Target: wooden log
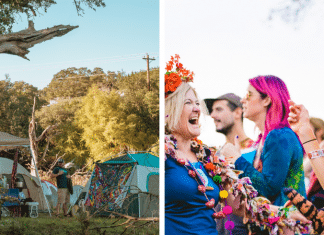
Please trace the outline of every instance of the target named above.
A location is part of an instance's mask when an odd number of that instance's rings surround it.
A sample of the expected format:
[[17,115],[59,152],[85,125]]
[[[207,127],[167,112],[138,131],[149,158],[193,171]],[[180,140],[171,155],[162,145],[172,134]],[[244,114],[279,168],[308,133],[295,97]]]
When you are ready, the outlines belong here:
[[30,60],[26,56],[29,52],[29,48],[33,47],[34,45],[51,39],[55,37],[63,36],[74,29],[80,26],[61,25],[53,26],[53,27],[36,31],[34,27],[34,23],[31,21],[29,21],[29,27],[25,30],[13,33],[2,35],[0,35],[0,53],[10,54],[19,56],[25,59]]

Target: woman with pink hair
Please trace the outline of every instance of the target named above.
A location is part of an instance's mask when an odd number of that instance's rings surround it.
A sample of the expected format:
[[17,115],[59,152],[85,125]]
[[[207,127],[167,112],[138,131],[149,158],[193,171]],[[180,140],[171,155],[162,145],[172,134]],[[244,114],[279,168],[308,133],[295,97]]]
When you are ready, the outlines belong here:
[[244,172],[240,177],[250,177],[254,188],[263,196],[269,199],[273,205],[282,206],[289,200],[284,192],[284,188],[292,188],[302,195],[306,195],[305,189],[303,165],[303,148],[297,136],[291,128],[288,122],[289,108],[289,102],[290,96],[285,84],[280,78],[270,75],[267,76],[259,76],[249,80],[248,93],[241,101],[243,106],[244,117],[254,122],[261,132],[256,143],[257,151],[252,165],[242,157],[238,147],[230,144],[225,145],[221,152],[229,162],[235,164],[235,168]]

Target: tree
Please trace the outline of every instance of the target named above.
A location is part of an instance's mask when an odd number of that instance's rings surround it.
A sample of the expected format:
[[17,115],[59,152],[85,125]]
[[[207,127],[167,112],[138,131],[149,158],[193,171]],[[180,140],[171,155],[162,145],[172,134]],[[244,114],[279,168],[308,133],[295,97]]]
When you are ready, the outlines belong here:
[[[28,128],[31,117],[34,97],[36,97],[36,103],[39,108],[47,102],[39,97],[39,90],[35,87],[29,84],[22,81],[11,83],[10,79],[8,75],[6,75],[6,79],[1,81],[0,82],[0,100],[1,104],[0,111],[0,131],[6,132],[11,134],[17,136],[24,138],[28,138]],[[38,132],[40,131],[38,128]]]
[[158,77],[159,73],[157,68],[151,71],[152,79],[152,90],[148,92],[146,86],[146,72],[139,72],[124,76],[117,79],[116,89],[109,92],[103,91],[94,85],[83,100],[81,108],[77,113],[76,116],[79,127],[83,129],[82,137],[90,151],[91,156],[94,161],[102,159],[110,155],[129,150],[147,150],[158,141],[159,133],[159,116]]
[[94,84],[96,84],[101,87],[108,87],[108,75],[104,73],[101,68],[96,68],[92,71],[86,68],[77,68],[74,67],[62,70],[56,74],[54,76],[50,83],[47,87],[43,89],[44,98],[48,101],[61,98],[61,99],[70,98],[81,97],[86,95],[90,87]]
[[[86,163],[86,159],[89,158],[89,152],[85,145],[84,141],[81,139],[82,129],[77,126],[75,118],[75,113],[80,109],[81,103],[81,98],[75,98],[71,99],[62,100],[56,104],[51,105],[42,107],[36,114],[37,119],[43,130],[49,126],[56,125],[56,129],[47,139],[48,149],[46,159],[43,160],[49,159],[53,160],[57,154],[61,155],[65,154],[64,158],[68,161],[74,160],[74,164],[75,163],[80,166],[84,165]],[[43,154],[47,147],[43,145],[41,149],[43,152]],[[42,163],[43,165],[47,165],[46,163]]]
[[297,22],[303,15],[306,11],[308,9],[315,3],[315,0],[290,0],[283,2],[278,6],[271,9],[269,16],[269,20],[271,20],[277,15],[279,15],[284,22],[288,23],[293,22]]

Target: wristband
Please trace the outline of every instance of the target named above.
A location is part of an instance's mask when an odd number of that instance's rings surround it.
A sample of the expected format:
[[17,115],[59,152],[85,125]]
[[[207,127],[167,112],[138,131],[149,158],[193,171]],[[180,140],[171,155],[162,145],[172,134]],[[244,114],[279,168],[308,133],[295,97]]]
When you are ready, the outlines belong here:
[[309,158],[309,159],[313,159],[321,157],[324,157],[324,150],[316,150],[314,151],[313,151],[307,154]]
[[303,144],[303,145],[309,142],[316,141],[318,139],[314,138],[316,139],[312,139],[307,141],[301,144]]

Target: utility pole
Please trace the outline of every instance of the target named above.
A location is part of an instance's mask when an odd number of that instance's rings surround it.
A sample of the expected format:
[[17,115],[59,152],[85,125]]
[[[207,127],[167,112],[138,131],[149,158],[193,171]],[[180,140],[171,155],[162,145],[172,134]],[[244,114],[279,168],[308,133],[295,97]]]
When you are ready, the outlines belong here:
[[143,57],[144,60],[147,60],[147,81],[148,91],[150,91],[150,83],[149,70],[149,66],[150,60],[155,60],[154,56],[153,58],[149,58],[148,52],[147,54],[146,52],[146,57]]

